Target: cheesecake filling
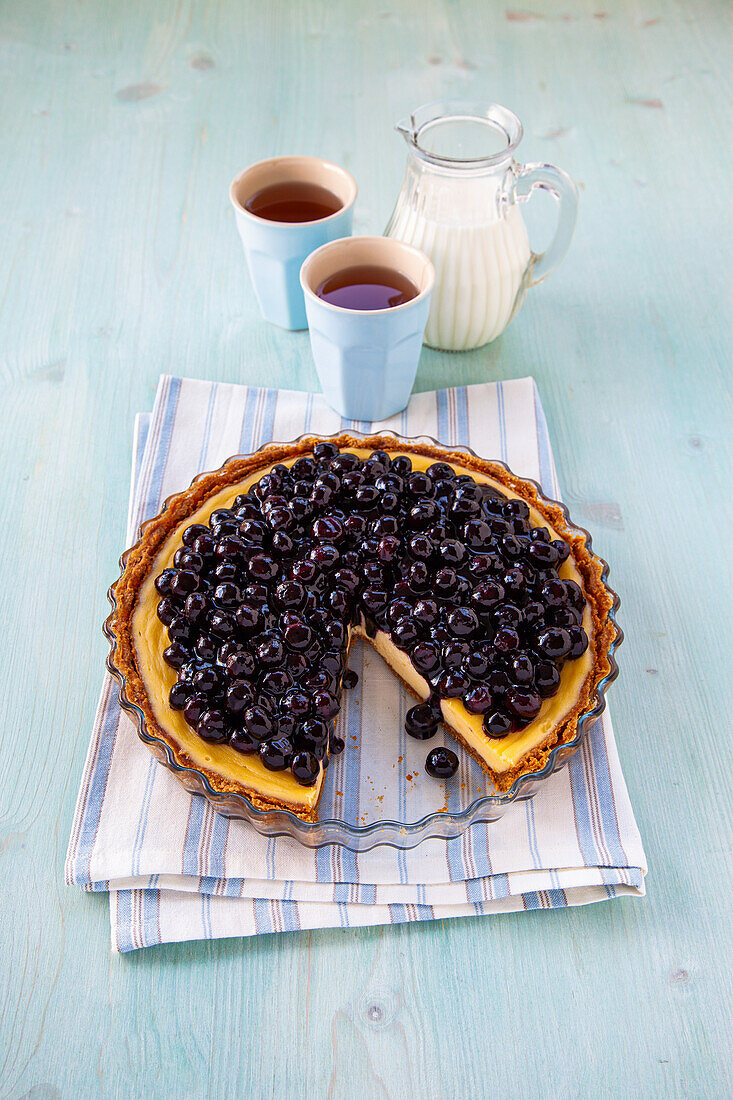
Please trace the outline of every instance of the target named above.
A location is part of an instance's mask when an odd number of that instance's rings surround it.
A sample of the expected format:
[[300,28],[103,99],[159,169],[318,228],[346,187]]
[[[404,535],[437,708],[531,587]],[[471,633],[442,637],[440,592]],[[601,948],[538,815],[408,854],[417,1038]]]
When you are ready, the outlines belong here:
[[[205,524],[214,510],[226,508],[272,468],[266,464],[246,478],[215,493],[168,536],[140,588],[132,620],[133,638],[140,672],[155,718],[170,740],[194,766],[220,778],[223,788],[241,789],[266,801],[286,805],[300,812],[311,812],[317,805],[324,777],[323,766],[313,786],[302,786],[288,770],[270,771],[255,754],[243,754],[229,745],[206,742],[190,727],[182,713],[169,705],[168,696],[178,677],[162,656],[168,642],[166,630],[156,613],[159,598],[154,580],[164,569],[171,568],[176,551],[181,547],[183,531],[192,524]],[[543,701],[540,712],[527,726],[500,739],[492,739],[483,731],[482,716],[470,713],[459,699],[441,699],[440,707],[444,720],[492,771],[500,774],[518,766],[527,755],[544,743],[578,702],[585,680],[593,665],[593,624],[590,609],[586,602],[582,623],[591,644],[581,657],[567,661],[562,668],[557,693]],[[383,629],[371,638],[361,625],[351,631],[368,638],[387,663],[419,698],[428,699],[431,686]],[[507,499],[520,498],[506,486],[487,475],[450,463],[455,474],[468,474],[476,483],[494,486]],[[411,452],[389,451],[391,459],[402,453],[411,459],[413,471],[425,471],[436,459]],[[582,587],[582,578],[570,555],[557,572],[562,579],[572,579]],[[544,516],[530,504],[530,525],[546,527],[553,539],[561,538]],[[343,448],[342,453],[349,452],[364,460],[372,452],[367,449]],[[294,456],[281,464],[291,466],[298,456]]]

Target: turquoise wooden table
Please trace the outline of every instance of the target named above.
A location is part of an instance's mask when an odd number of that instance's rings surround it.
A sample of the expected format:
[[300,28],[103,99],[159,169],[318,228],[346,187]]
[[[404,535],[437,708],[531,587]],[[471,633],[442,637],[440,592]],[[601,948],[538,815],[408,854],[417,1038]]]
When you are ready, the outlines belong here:
[[[0,8],[1,129],[0,240],[1,573],[0,596],[0,1096],[38,1100],[85,1097],[243,1097],[730,1096],[730,588],[730,174],[727,4],[658,0],[529,0],[526,10],[473,0],[238,3],[234,0],[7,0]],[[160,372],[306,389],[317,388],[306,334],[277,331],[259,321],[226,196],[229,180],[245,163],[280,152],[316,152],[348,166],[361,184],[355,231],[381,232],[401,181],[405,151],[391,124],[423,101],[459,95],[505,102],[525,121],[524,157],[558,162],[580,183],[581,215],[569,258],[495,345],[462,356],[423,351],[418,389],[535,374],[547,412],[567,501],[614,569],[627,636],[612,704],[620,754],[649,858],[648,897],[587,907],[387,928],[186,944],[112,957],[107,900],[64,887],[61,867],[107,647],[99,630],[123,540],[134,412],[149,408]]]

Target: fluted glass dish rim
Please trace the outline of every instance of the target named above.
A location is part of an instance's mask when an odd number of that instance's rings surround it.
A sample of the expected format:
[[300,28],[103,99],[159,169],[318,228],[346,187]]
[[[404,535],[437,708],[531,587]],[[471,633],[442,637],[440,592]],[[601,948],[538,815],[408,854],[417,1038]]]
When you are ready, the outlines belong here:
[[[601,580],[612,601],[608,617],[614,628],[614,636],[607,655],[609,670],[594,688],[592,708],[578,719],[576,734],[571,740],[554,746],[541,770],[520,775],[507,791],[481,795],[460,811],[433,811],[412,822],[385,819],[358,826],[336,817],[306,822],[287,809],[258,809],[243,793],[215,791],[203,771],[177,762],[171,745],[149,730],[145,713],[126,693],[127,677],[115,662],[117,640],[113,627],[117,609],[115,591],[119,577],[107,591],[112,610],[102,626],[109,644],[106,666],[117,683],[120,707],[133,719],[140,740],[150,748],[160,763],[176,774],[190,793],[202,796],[222,815],[248,821],[260,834],[269,837],[291,837],[312,850],[333,844],[354,852],[367,851],[380,846],[408,850],[428,839],[455,839],[473,825],[497,821],[512,804],[532,798],[544,781],[562,769],[581,744],[593,724],[605,709],[607,688],[619,675],[615,654],[624,637],[617,620],[620,597],[607,583],[609,567],[605,560],[594,554],[602,569]],[[592,540],[588,531],[571,521],[566,505],[546,494],[536,480],[516,475],[507,464],[492,458],[492,463],[534,488],[541,502],[559,508],[571,534],[582,535],[588,550],[592,552]],[[366,433],[348,429],[348,434],[356,439],[369,439],[377,435],[410,444],[423,443],[479,458],[475,451],[463,444],[447,445],[424,433],[409,437],[388,430]],[[232,455],[217,469],[223,471],[232,461],[264,453],[274,446],[296,444],[304,439],[325,440],[336,439],[344,434],[344,430],[329,435],[307,432],[290,441],[268,441],[250,455]],[[148,526],[167,510],[172,499],[180,495],[180,491],[167,497],[156,516],[141,523],[136,542],[122,553],[119,563],[121,577],[131,554],[138,548]],[[214,471],[203,471],[192,480],[191,486]]]

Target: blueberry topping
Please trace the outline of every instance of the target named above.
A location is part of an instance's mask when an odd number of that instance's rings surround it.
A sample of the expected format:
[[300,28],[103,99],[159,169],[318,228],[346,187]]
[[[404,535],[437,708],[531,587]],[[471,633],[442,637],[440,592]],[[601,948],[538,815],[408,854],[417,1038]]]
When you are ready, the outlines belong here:
[[[558,689],[564,662],[582,657],[590,642],[582,625],[586,602],[581,585],[557,573],[572,551],[545,526],[533,527],[528,504],[437,461],[425,471],[415,470],[409,456],[375,451],[364,461],[326,439],[288,467],[279,462],[227,508],[214,509],[207,522],[185,527],[171,564],[155,578],[158,617],[168,633],[163,657],[176,676],[168,702],[205,741],[227,743],[242,753],[258,752],[268,769],[290,769],[298,782],[310,786],[344,743],[331,729],[339,708],[339,694],[358,682],[345,663],[350,627],[361,622],[370,634],[385,631],[429,683],[431,698],[408,709],[405,723],[408,734],[423,740],[434,734],[441,719],[440,699],[460,699],[470,713],[481,716],[486,737],[500,738],[529,724]],[[433,774],[452,775],[457,765],[455,754],[440,748],[429,756],[437,761]]]

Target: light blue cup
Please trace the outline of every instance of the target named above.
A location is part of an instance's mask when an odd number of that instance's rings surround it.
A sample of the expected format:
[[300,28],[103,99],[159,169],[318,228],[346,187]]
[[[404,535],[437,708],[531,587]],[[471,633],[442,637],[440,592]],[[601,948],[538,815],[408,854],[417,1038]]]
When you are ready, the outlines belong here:
[[[307,328],[307,322],[303,294],[299,280],[299,272],[304,259],[322,244],[349,235],[352,229],[353,207],[357,193],[357,186],[352,176],[341,167],[316,157],[298,156],[285,156],[264,160],[252,165],[235,178],[230,187],[230,195],[253,286],[263,317],[279,327],[295,330]],[[294,223],[274,222],[254,215],[245,208],[245,203],[262,188],[291,180],[312,183],[326,188],[342,201],[341,209],[329,217],[315,221]]]
[[[380,421],[394,415],[406,406],[414,383],[430,306],[430,298],[436,274],[431,261],[418,249],[393,239],[382,237],[349,237],[323,245],[310,255],[301,268],[300,279],[304,294],[312,350],[324,397],[335,410],[348,419],[364,421]],[[341,270],[363,264],[380,266],[403,272],[419,291],[418,296],[403,305],[381,310],[363,311],[338,307],[318,297],[317,290],[327,278]]]

